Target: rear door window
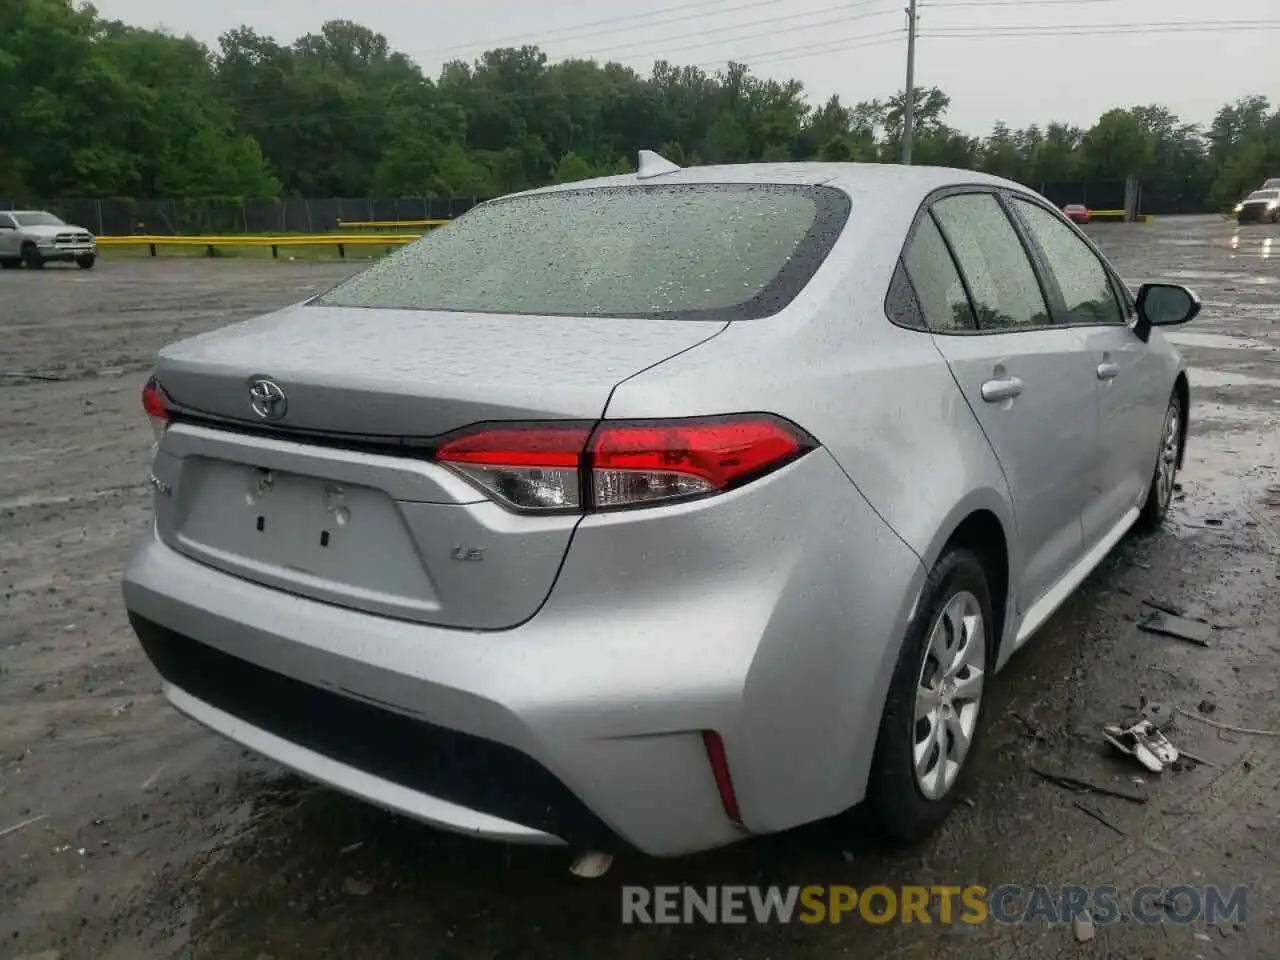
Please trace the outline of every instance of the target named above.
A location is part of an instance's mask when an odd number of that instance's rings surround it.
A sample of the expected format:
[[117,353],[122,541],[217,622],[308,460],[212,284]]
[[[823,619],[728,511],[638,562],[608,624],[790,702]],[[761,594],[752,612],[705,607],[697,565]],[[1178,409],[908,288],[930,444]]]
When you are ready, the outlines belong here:
[[937,201],[932,209],[969,287],[980,330],[1018,330],[1045,326],[1051,322],[1041,287],[1020,239],[996,197],[988,192],[952,195]]
[[938,228],[931,216],[925,215],[921,220],[904,254],[904,265],[929,330],[945,332],[976,330],[976,323],[970,303],[954,261]]
[[720,320],[757,318],[779,312],[802,290],[826,258],[849,217],[849,196],[831,187],[760,184],[675,184],[663,186],[629,186],[559,191],[508,198],[481,205],[459,219],[382,260],[313,301],[315,305],[483,313]]

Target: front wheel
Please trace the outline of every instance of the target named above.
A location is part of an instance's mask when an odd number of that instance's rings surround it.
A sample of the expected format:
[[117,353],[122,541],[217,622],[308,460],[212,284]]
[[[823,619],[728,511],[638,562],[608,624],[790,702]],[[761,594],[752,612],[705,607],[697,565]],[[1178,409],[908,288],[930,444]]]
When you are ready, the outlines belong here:
[[1153,530],[1159,527],[1168,515],[1176,485],[1176,476],[1181,450],[1181,434],[1185,413],[1180,395],[1175,391],[1170,400],[1163,423],[1159,451],[1150,485],[1148,496],[1140,515],[1139,522],[1146,530]]
[[87,254],[76,257],[75,263],[82,269],[92,269],[96,261],[96,256],[92,254]]
[[885,832],[898,843],[911,843],[928,835],[947,818],[961,791],[981,729],[984,688],[993,657],[995,627],[987,578],[980,560],[969,550],[957,548],[947,551],[935,565],[926,582],[917,614],[909,628],[890,686],[878,736],[867,793],[868,804]]
[[28,243],[23,246],[22,252],[24,265],[30,269],[39,269],[43,268],[45,264],[43,258],[35,244]]

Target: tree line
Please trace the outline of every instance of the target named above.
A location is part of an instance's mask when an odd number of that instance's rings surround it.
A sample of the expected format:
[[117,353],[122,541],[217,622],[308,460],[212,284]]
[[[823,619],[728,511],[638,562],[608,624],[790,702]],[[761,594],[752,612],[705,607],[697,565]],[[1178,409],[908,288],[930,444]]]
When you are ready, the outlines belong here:
[[[516,189],[633,169],[635,150],[647,146],[682,164],[765,160],[898,161],[905,95],[847,104],[837,96],[813,106],[800,82],[760,78],[740,63],[712,73],[659,60],[647,75],[617,63],[574,58],[553,63],[535,46],[490,50],[474,62],[450,61],[433,80],[383,36],[351,21],[334,20],[286,45],[244,26],[225,33],[214,50],[194,41],[102,18],[93,7],[68,0],[6,0],[0,7],[0,197],[183,197],[198,198],[495,196]],[[1056,121],[1016,130],[998,122],[987,137],[971,136],[946,123],[950,99],[938,88],[916,91],[914,162],[978,169],[1030,184],[1139,178],[1147,198],[1156,195],[1184,209],[1223,209],[1268,176],[1280,176],[1280,111],[1262,94],[1224,105],[1207,128],[1183,121],[1163,105],[1116,107],[1087,129]]]

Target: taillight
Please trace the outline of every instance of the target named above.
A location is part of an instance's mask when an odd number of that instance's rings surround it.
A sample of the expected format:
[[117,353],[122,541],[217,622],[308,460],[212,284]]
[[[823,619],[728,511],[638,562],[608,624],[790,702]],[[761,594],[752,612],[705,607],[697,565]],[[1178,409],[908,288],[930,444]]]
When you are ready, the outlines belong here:
[[710,495],[735,488],[785,465],[817,446],[811,437],[787,422],[767,414],[681,420],[587,424],[530,424],[471,428],[445,441],[437,449],[434,458],[473,482],[493,498],[514,509],[536,511],[580,511],[622,509]]
[[159,441],[168,423],[168,410],[162,390],[157,380],[153,377],[145,384],[142,393],[142,401],[144,409],[149,418],[155,439]]
[[435,458],[474,483],[492,497],[514,508],[525,510],[575,510],[581,507],[580,471],[582,455],[591,426],[520,425],[477,430],[447,441],[436,450]]

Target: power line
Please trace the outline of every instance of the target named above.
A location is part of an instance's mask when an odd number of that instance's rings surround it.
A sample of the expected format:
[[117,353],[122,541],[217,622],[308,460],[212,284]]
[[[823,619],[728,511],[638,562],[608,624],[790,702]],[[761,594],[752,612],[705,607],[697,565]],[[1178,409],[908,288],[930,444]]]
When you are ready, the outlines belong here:
[[[611,55],[613,50],[623,50],[663,42],[659,40],[640,41],[613,47],[607,47],[575,56],[567,55],[563,59],[582,59],[603,60],[624,63],[639,60],[664,60],[675,54],[707,47],[769,37],[776,37],[808,30],[839,25],[891,14],[896,11],[891,10],[869,11],[831,18],[811,23],[795,24],[789,27],[695,43],[673,48],[637,53],[615,58]],[[286,102],[289,98],[272,94],[227,97],[227,102],[239,106],[261,106],[274,102]],[[800,15],[809,16],[821,13],[869,6],[887,0],[862,0],[862,2],[816,10]],[[793,16],[742,23],[719,30],[740,28],[762,24],[795,20]],[[730,57],[710,62],[717,65],[741,58]],[[891,31],[867,36],[883,36]]]
[[[870,34],[859,37],[804,45],[777,51],[758,57],[708,61],[687,66],[703,68],[738,62],[752,68],[762,64],[780,62],[805,57],[815,57],[898,42],[906,30],[898,29],[880,34]],[[251,131],[314,122],[341,122],[385,118],[385,111],[372,112],[362,111],[342,114],[317,113],[239,122],[233,125],[236,130]],[[508,94],[495,98],[506,105],[563,96],[563,91],[544,91],[519,94]]]
[[[1195,31],[1224,32],[1243,30],[1273,30],[1280,20],[1202,20],[1198,21],[1161,21],[1121,24],[1101,24],[1009,25],[992,28],[975,25],[939,26],[919,34],[921,39],[994,39],[1014,37],[1123,35],[1140,32],[1153,33],[1171,33]],[[848,44],[862,45],[862,41],[891,37],[904,31],[894,30],[848,37],[753,55],[732,56],[690,65],[698,68],[740,62],[749,65],[783,61],[812,53],[817,55],[849,49]],[[673,53],[766,36],[773,37],[807,29],[876,16],[879,12],[863,14],[716,41],[702,42],[651,54],[635,54],[622,60],[665,59]],[[231,97],[226,100],[232,106],[269,109],[273,106],[285,108],[297,103],[293,96],[271,93],[259,96]],[[926,9],[948,3],[957,6],[1005,5],[1011,0],[939,0],[929,3]],[[1121,2],[1116,0],[1015,0],[1023,6],[1056,6],[1068,3]],[[293,119],[260,119],[241,122],[238,126],[268,127],[288,125]],[[563,95],[561,91],[544,91],[528,95],[538,99]],[[880,0],[864,0],[861,7]]]
[[[545,39],[554,34],[613,24],[626,23],[630,26],[599,31],[565,39],[576,39],[638,29],[699,18],[706,15],[699,13],[660,20],[653,24],[634,24],[638,20],[643,20],[669,12],[680,12],[722,4],[726,0],[698,0],[698,2],[679,4],[639,14],[604,19],[552,30],[532,32],[493,40],[483,40],[415,51],[421,53],[438,53],[476,49],[482,47],[489,49],[507,46],[522,41],[540,38]],[[783,0],[753,0],[747,3],[740,3],[717,12],[722,14],[775,4]]]
[[[415,59],[431,54],[506,47],[522,42],[556,44],[624,32],[628,33],[774,5],[783,0],[752,0],[714,11],[693,13],[687,11],[723,4],[728,0],[698,0],[698,2],[660,8],[644,13],[592,21],[550,30],[542,30],[488,40],[483,39],[450,45],[396,51]],[[928,7],[986,7],[1019,6],[1027,10],[1043,6],[1077,5],[1132,2],[1129,0],[939,0]],[[749,21],[700,31],[700,33],[716,32],[756,23],[772,22],[837,10],[849,10],[871,5],[882,0],[857,0],[840,6],[816,11],[803,11],[770,20]],[[660,16],[666,13],[678,13],[673,17]],[[556,36],[567,32],[573,34],[569,36]]]
[[[723,43],[777,36],[783,34],[853,22],[897,13],[896,9],[888,9],[832,18],[808,24],[798,24],[782,30],[771,30],[740,36],[711,40],[664,50],[660,52],[638,54],[617,58],[610,55],[609,59],[625,61],[653,57],[668,59],[671,54],[718,45]],[[606,48],[602,51],[594,51],[589,56],[595,57],[599,52],[607,52],[639,46],[649,46],[662,40],[640,41],[618,47]],[[757,23],[779,22],[794,20],[793,16],[759,21]],[[757,25],[755,23],[737,25],[740,27]],[[840,10],[841,6],[827,9]]]
[[[1137,31],[1154,32],[1203,31],[1211,32],[1234,31],[1254,29],[1270,29],[1280,25],[1280,19],[1265,20],[1160,21],[1132,23],[1074,24],[1038,24],[1001,26],[994,28],[971,25],[936,28],[950,36],[977,37],[1003,35],[1013,36],[1022,31],[1047,34],[1062,31],[1075,31],[1075,35],[1104,35],[1115,32],[1132,32]],[[943,35],[930,32],[934,36]]]

